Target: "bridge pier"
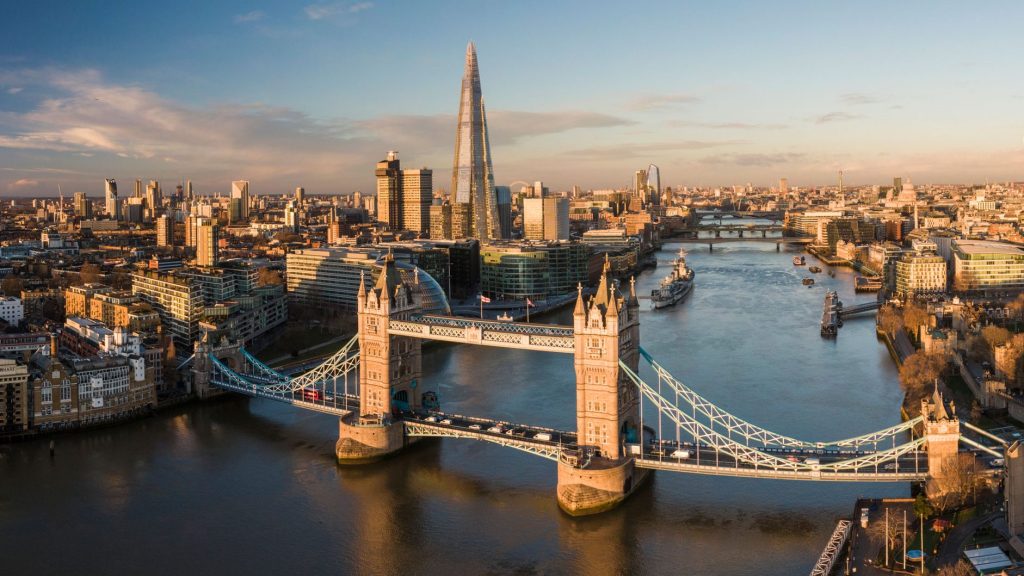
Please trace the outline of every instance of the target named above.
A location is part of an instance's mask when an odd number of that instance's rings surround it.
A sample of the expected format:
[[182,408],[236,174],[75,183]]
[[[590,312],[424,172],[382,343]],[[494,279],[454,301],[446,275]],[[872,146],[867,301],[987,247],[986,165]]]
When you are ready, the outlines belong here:
[[709,249],[709,253],[713,252],[713,243],[709,243],[708,245]]
[[585,468],[579,468],[562,461],[558,462],[558,474],[557,497],[560,508],[569,515],[578,516],[597,514],[613,509],[638,488],[648,476],[648,470],[635,467],[632,458],[619,463],[596,458]]
[[414,439],[404,437],[404,426],[401,422],[393,423],[366,421],[353,414],[339,419],[339,437],[335,447],[336,456],[338,463],[351,465],[369,463],[385,457],[404,448]]

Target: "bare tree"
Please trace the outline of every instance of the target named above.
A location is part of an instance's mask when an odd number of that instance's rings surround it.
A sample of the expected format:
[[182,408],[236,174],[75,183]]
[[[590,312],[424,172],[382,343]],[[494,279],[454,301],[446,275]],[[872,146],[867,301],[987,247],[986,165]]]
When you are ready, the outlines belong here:
[[[878,513],[873,521],[869,525],[867,529],[867,533],[870,540],[875,543],[885,545],[891,552],[902,548],[904,533],[904,523],[903,514],[891,509],[887,522],[884,509]],[[890,557],[896,557],[892,554]]]
[[929,353],[918,351],[908,357],[900,368],[899,373],[900,383],[907,396],[907,401],[913,410],[919,402],[933,387],[937,379],[941,378],[948,364],[946,355],[939,353]]
[[913,336],[915,340],[918,338],[918,330],[922,325],[926,326],[929,324],[930,316],[926,309],[922,306],[909,301],[904,307],[903,314],[904,325],[909,333]]
[[897,309],[889,304],[881,308],[878,314],[878,325],[883,331],[891,336],[895,335],[898,330],[903,326],[903,320]]
[[270,268],[263,267],[258,270],[257,283],[259,285],[279,285],[283,284],[283,279],[280,271],[268,269]]
[[20,296],[21,292],[24,288],[24,285],[20,278],[8,276],[0,284],[0,288],[6,296]]
[[969,563],[962,559],[955,564],[945,566],[939,569],[936,574],[938,576],[974,576],[975,572]]
[[86,263],[82,265],[80,272],[80,279],[83,284],[97,283],[100,278],[100,267],[93,263]]
[[978,464],[974,455],[969,453],[959,453],[956,458],[949,458],[943,463],[941,475],[935,478],[936,495],[929,495],[929,499],[936,508],[945,511],[952,510],[963,506],[974,497],[982,478],[979,474]]
[[1011,338],[1010,332],[1006,329],[998,326],[991,325],[984,327],[981,331],[981,335],[982,337],[988,345],[990,351],[1009,342]]

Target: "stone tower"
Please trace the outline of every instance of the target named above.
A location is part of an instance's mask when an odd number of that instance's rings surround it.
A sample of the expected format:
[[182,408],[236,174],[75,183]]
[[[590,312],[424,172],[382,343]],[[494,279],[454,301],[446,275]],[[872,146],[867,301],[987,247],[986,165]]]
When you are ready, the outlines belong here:
[[943,485],[942,481],[950,468],[950,462],[958,458],[959,450],[959,422],[951,403],[948,411],[941,393],[936,385],[933,395],[931,399],[922,399],[922,414],[924,418],[924,431],[928,460],[929,480],[927,489],[930,496],[934,496],[943,491]]
[[577,429],[579,445],[597,448],[601,457],[618,461],[623,455],[622,444],[639,442],[639,413],[638,390],[619,369],[620,360],[636,372],[639,359],[639,307],[635,292],[635,284],[631,280],[629,297],[622,297],[608,276],[607,262],[596,293],[585,305],[580,290],[574,312],[575,355],[574,360],[577,396]]
[[388,335],[389,321],[404,319],[420,309],[419,296],[415,286],[407,286],[402,279],[391,255],[385,258],[379,277],[373,287],[369,290],[361,277],[357,300],[360,359],[359,373],[360,391],[360,407],[358,415],[349,415],[340,419],[336,454],[339,461],[345,463],[358,463],[375,459],[401,448],[405,445],[404,428],[401,422],[395,423],[392,419],[394,412],[420,408],[422,398],[416,389],[421,375],[421,345],[418,339]]
[[361,278],[357,299],[358,325],[360,356],[360,415],[364,417],[378,417],[390,415],[393,409],[416,409],[421,405],[415,389],[421,374],[420,343],[418,339],[388,335],[388,326],[390,319],[403,319],[420,308],[413,290],[402,282],[400,274],[391,256],[387,256],[374,288],[367,290]]
[[646,470],[634,469],[632,457],[625,453],[624,444],[639,443],[642,436],[639,426],[639,398],[637,389],[622,372],[619,365],[620,360],[636,372],[639,360],[639,305],[631,279],[629,296],[622,296],[608,275],[609,267],[607,259],[596,294],[585,304],[580,287],[574,311],[575,365],[577,397],[577,440],[582,452],[578,459],[562,459],[559,463],[557,502],[570,515],[587,515],[601,512],[616,506],[635,488],[646,475]]

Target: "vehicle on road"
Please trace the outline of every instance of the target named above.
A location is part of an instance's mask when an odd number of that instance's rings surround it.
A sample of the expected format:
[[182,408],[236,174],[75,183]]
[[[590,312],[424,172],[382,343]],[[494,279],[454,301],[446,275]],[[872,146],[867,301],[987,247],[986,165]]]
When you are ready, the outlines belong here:
[[481,430],[481,426],[478,424],[472,424],[468,426],[469,429],[476,430]]
[[691,454],[689,450],[682,449],[678,449],[673,451],[670,456],[677,459],[689,459]]
[[861,528],[867,528],[869,521],[869,508],[865,507],[862,507],[860,512],[860,524]]
[[804,463],[810,465],[814,466],[815,465],[820,465],[820,459],[815,457],[809,457],[804,460]]
[[451,425],[452,423],[451,419],[444,419],[439,422],[442,424],[447,425]]
[[537,440],[546,441],[551,441],[552,437],[550,433],[544,432],[539,432],[532,437]]

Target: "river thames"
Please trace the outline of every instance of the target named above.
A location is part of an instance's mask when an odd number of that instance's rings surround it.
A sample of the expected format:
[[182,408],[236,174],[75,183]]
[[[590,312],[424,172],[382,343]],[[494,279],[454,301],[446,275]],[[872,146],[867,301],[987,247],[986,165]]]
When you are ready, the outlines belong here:
[[[263,400],[230,398],[179,408],[121,426],[55,437],[56,453],[51,459],[48,439],[0,446],[0,544],[5,573],[164,574],[694,574],[789,576],[808,573],[839,517],[851,514],[856,496],[906,496],[909,484],[841,484],[759,480],[660,473],[618,509],[592,518],[572,519],[560,511],[555,500],[556,464],[513,450],[469,440],[432,440],[376,465],[340,468],[332,456],[338,428],[334,418]],[[777,252],[774,243],[747,242],[715,245],[686,245],[696,277],[692,296],[676,307],[655,312],[642,300],[641,343],[672,374],[729,412],[777,432],[814,441],[849,437],[898,423],[901,396],[895,368],[884,345],[875,339],[873,317],[849,320],[834,341],[820,338],[818,324],[825,289],[837,289],[846,305],[874,298],[853,293],[853,272],[837,268],[835,279],[792,266],[793,249]],[[571,355],[437,345],[424,350],[424,385],[437,390],[444,410],[565,429],[575,427],[575,393]],[[668,271],[679,245],[666,244],[656,269],[638,278],[638,294],[647,294]],[[547,320],[570,322],[569,309]],[[818,283],[809,289],[800,282],[809,275]]]

